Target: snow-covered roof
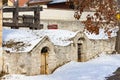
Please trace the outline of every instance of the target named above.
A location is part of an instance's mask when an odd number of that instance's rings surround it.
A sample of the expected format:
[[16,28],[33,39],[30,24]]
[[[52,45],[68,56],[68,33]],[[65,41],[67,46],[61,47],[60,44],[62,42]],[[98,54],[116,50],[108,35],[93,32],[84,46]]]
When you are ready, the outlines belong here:
[[22,30],[18,29],[3,29],[3,43],[5,44],[11,42],[15,44],[15,42],[16,42],[20,43],[24,45],[22,48],[21,46],[19,50],[14,49],[14,47],[8,48],[9,47],[4,47],[4,50],[9,50],[7,51],[13,52],[17,51],[20,52],[18,51],[23,52],[28,52],[37,44],[46,36],[48,36],[48,37],[54,45],[65,46],[69,45],[69,44],[73,42],[69,40],[69,39],[73,37],[78,33],[76,32],[75,32],[64,30],[58,30],[60,29],[56,30],[24,30],[20,29]]
[[[72,39],[71,38],[75,37],[77,35],[78,31],[76,32],[74,32],[66,30],[62,30],[58,29],[54,30],[55,29],[51,30],[28,30],[24,29],[26,30],[20,29],[3,29],[3,45],[4,45],[3,49],[6,50],[10,51],[11,52],[28,52],[34,48],[35,46],[36,45],[47,36],[54,45],[65,46],[69,45],[70,44],[74,42],[70,40]],[[104,29],[100,29],[99,32],[99,34],[97,35],[93,33],[92,34],[89,32],[85,30],[84,32],[86,36],[90,39],[109,39],[109,37],[113,37],[117,36],[117,34],[116,34],[119,29],[120,28],[115,28],[117,27],[110,29],[112,31],[111,36],[109,36],[106,32],[105,34]]]
[[56,3],[60,3],[68,1],[66,0],[52,0],[53,1],[49,3],[51,4]]

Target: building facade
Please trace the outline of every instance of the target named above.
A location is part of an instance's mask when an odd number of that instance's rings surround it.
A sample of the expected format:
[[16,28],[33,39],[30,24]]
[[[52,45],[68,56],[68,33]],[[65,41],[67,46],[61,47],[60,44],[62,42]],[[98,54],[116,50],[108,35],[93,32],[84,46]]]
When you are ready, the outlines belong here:
[[102,40],[95,40],[89,39],[83,32],[79,32],[73,37],[66,40],[68,40],[73,42],[68,45],[64,46],[56,45],[53,44],[50,39],[49,36],[44,37],[41,41],[34,46],[29,52],[18,52],[20,51],[11,52],[7,50],[4,50],[3,55],[3,65],[2,69],[5,73],[10,74],[17,74],[34,75],[45,74],[49,74],[53,72],[59,67],[71,61],[83,62],[97,57],[103,52],[109,54],[113,53],[115,50],[115,44],[116,38],[114,37],[110,39]]

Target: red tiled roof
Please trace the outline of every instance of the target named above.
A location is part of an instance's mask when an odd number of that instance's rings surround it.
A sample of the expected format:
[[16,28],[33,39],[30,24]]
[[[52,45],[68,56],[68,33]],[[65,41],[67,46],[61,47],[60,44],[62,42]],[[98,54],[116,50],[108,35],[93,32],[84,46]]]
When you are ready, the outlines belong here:
[[24,4],[25,4],[29,1],[27,0],[19,0],[19,6],[24,6]]
[[[19,6],[24,6],[24,4],[25,4],[29,1],[27,0],[19,0]],[[11,1],[14,5],[14,1],[16,0],[8,0]]]

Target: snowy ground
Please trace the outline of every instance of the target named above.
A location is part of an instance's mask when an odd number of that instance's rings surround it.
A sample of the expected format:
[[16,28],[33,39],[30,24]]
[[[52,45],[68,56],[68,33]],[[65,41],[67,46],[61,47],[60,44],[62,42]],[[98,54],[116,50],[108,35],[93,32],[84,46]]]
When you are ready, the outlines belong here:
[[1,80],[105,80],[105,77],[107,77],[111,75],[112,75],[113,72],[119,67],[120,67],[120,56],[119,54],[111,55],[102,54],[101,56],[100,54],[100,57],[87,62],[71,62],[57,69],[53,74],[49,75],[43,75],[33,76],[17,75],[7,75],[2,78],[5,78]]

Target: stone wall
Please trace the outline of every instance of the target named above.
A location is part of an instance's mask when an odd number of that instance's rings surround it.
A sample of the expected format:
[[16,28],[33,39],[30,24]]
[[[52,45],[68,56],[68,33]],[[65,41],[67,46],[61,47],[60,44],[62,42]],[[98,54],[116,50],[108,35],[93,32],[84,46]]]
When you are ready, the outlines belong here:
[[54,46],[53,45],[47,37],[46,41],[44,38],[31,52],[31,63],[32,67],[31,65],[31,71],[30,75],[33,75],[40,74],[41,64],[41,51],[43,47],[48,47],[49,48],[49,52],[47,53],[49,53],[48,57],[49,55],[48,60],[48,69],[49,73],[53,73],[51,72],[55,69],[56,65],[56,56],[54,50]]
[[110,39],[96,40],[89,39],[86,37],[85,36],[85,40],[83,44],[84,45],[83,49],[84,47],[83,52],[85,53],[84,57],[85,55],[85,61],[92,59],[98,56],[100,55],[98,54],[105,53],[110,54],[114,52],[115,50],[116,37],[110,38]]
[[42,19],[41,21],[41,25],[42,23],[44,25],[44,29],[48,29],[47,26],[49,25],[56,24],[58,27],[58,29],[68,30],[73,31],[79,31],[77,30],[82,31],[83,31],[84,27],[84,25],[79,21],[72,21],[58,20],[49,20],[45,19],[47,20]]
[[82,44],[81,51],[81,61],[87,61],[94,58],[100,56],[98,55],[102,53],[106,53],[110,54],[114,52],[115,50],[116,37],[115,37],[108,39],[98,40],[100,39],[96,40],[88,39],[88,37],[83,33],[82,32],[78,33],[75,37],[74,39],[73,37],[73,42],[74,40],[73,44],[75,47],[74,53],[78,53],[78,45],[76,44],[81,43]]
[[47,47],[49,48],[49,52],[47,53],[49,53],[48,62],[48,69],[49,73],[53,73],[52,72],[56,67],[56,56],[54,52],[54,49],[53,44],[49,41],[50,40],[46,38],[44,39],[37,45],[35,47],[33,50],[27,53],[22,53],[24,52],[18,53],[16,52],[12,53],[4,52],[3,56],[4,56],[3,62],[4,60],[3,67],[3,71],[7,72],[5,73],[14,74],[21,74],[32,75],[36,75],[40,74],[41,66],[41,51],[43,47]]
[[28,53],[8,53],[4,52],[3,57],[4,55],[3,62],[3,70],[5,73],[14,74],[28,74],[29,72],[30,66],[31,68],[30,54]]
[[48,69],[49,73],[51,73],[57,68],[71,61],[78,61],[78,45],[76,44],[80,43],[82,44],[81,51],[81,61],[86,61],[92,59],[96,57],[103,52],[108,53],[108,54],[113,52],[115,49],[115,38],[111,38],[107,40],[91,40],[86,37],[82,32],[80,32],[72,39],[70,39],[74,42],[67,46],[54,46],[53,43],[51,43],[48,37],[45,37],[42,41],[41,39],[40,43],[35,46],[30,52],[26,53],[8,53],[4,52],[3,57],[4,55],[3,62],[3,71],[5,71],[7,73],[13,73],[31,75],[36,75],[40,74],[41,66],[41,51],[43,48],[44,47],[48,47],[49,49],[48,54],[49,52],[48,63]]
[[71,44],[67,46],[55,46],[56,60],[57,58],[56,62],[57,61],[56,65],[57,64],[56,68],[57,67],[58,67],[62,65],[71,61],[77,61],[77,54],[75,52],[75,47]]
[[75,47],[74,48],[73,44],[71,44],[67,46],[53,46],[53,45],[49,40],[49,39],[45,40],[42,40],[31,52],[27,53],[16,53],[18,52],[14,53],[10,53],[4,52],[4,56],[3,54],[4,58],[3,60],[4,62],[3,67],[3,71],[7,72],[5,73],[16,74],[21,74],[32,75],[36,75],[40,74],[41,64],[41,51],[43,47],[47,46],[49,48],[49,52],[48,65],[49,73],[51,73],[57,68],[66,63],[70,61],[77,61],[77,55],[78,54],[74,53]]
[[114,50],[115,52],[115,46],[116,38],[115,37],[107,40],[89,40],[85,41],[87,42],[87,52],[86,50],[87,54],[86,53],[87,60],[88,60],[93,58],[99,54],[105,52],[103,53],[108,53],[109,54],[113,53]]

